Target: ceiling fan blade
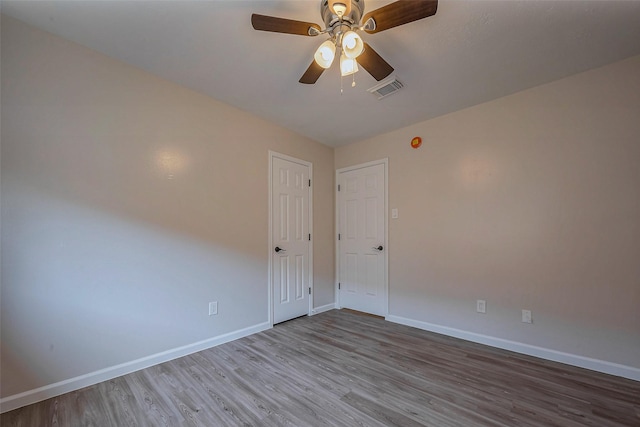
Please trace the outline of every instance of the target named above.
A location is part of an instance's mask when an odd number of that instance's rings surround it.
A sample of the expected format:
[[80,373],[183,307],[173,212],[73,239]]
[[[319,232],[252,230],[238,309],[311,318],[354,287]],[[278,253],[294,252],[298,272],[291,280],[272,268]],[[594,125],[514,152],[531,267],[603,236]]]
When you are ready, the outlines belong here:
[[364,51],[357,58],[357,62],[378,81],[382,80],[393,72],[394,68],[389,64],[372,48],[366,43],[364,43]]
[[[321,31],[321,27],[314,23],[293,20],[256,14],[252,14],[251,19],[252,25],[255,30],[267,31],[290,34],[309,36],[313,36],[318,35]],[[315,30],[310,30],[312,28]]]
[[315,59],[310,65],[298,82],[305,84],[314,84],[322,74],[325,69],[316,63]]
[[376,29],[370,30],[365,28],[366,33],[376,33],[398,26],[402,25],[431,16],[437,12],[438,0],[400,0],[382,7],[366,14],[362,19],[364,25],[370,17],[376,22]]

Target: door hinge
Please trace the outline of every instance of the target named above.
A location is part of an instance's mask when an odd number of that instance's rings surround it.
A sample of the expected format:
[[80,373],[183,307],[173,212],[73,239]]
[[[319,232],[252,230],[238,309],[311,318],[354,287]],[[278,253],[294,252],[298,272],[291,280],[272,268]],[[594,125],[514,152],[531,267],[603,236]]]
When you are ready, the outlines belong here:
[[308,240],[311,241],[311,234],[308,235]]
[[339,283],[338,285],[339,291],[341,288],[341,283]]
[[311,295],[311,287],[308,288],[309,295]]
[[339,183],[338,187],[338,191],[341,191],[341,187]]
[[311,179],[309,179],[308,182],[308,186],[311,187]]
[[338,234],[338,240],[341,240],[341,234]]

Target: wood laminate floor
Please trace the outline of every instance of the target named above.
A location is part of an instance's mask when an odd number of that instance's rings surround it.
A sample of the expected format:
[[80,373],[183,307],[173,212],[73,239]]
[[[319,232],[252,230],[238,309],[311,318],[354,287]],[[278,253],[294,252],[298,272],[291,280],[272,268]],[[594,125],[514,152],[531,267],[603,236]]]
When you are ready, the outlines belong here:
[[419,330],[351,312],[335,310],[315,316],[296,319],[264,332],[3,414],[0,418],[1,426],[368,426],[385,426],[640,426],[640,382],[624,379],[521,355]]

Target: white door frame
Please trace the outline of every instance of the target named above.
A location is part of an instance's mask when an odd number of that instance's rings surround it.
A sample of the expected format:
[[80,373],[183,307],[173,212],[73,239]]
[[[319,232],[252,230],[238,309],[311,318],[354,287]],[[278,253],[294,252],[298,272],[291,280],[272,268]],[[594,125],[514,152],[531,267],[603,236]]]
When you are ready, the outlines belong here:
[[[268,320],[271,327],[274,325],[273,306],[273,208],[272,204],[273,182],[273,159],[278,158],[309,167],[309,178],[313,184],[313,170],[312,163],[273,151],[269,150],[268,155],[269,166],[268,169]],[[309,296],[309,306],[307,312],[308,316],[312,314],[313,300],[313,236],[313,186],[309,186],[309,232],[312,236],[312,240],[309,241],[309,273],[308,282],[311,289]]]
[[383,294],[384,302],[384,311],[385,319],[389,312],[389,288],[388,279],[389,273],[388,264],[389,254],[388,231],[388,158],[381,159],[339,169],[336,170],[335,181],[336,185],[335,190],[335,222],[336,226],[335,245],[335,275],[336,279],[335,284],[336,308],[342,308],[340,298],[339,282],[340,276],[340,242],[338,239],[338,232],[340,229],[340,200],[337,186],[340,181],[340,174],[346,172],[377,165],[383,165],[385,174],[384,181],[384,224],[385,228],[384,235],[385,242],[384,259],[384,290]]

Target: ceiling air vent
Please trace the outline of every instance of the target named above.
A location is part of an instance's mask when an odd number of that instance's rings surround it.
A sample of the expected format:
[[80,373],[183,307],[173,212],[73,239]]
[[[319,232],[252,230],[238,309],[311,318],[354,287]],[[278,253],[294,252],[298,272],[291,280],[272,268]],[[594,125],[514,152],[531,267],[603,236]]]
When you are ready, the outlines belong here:
[[402,88],[403,84],[394,76],[367,90],[369,92],[375,95],[379,99],[381,99],[396,92]]

